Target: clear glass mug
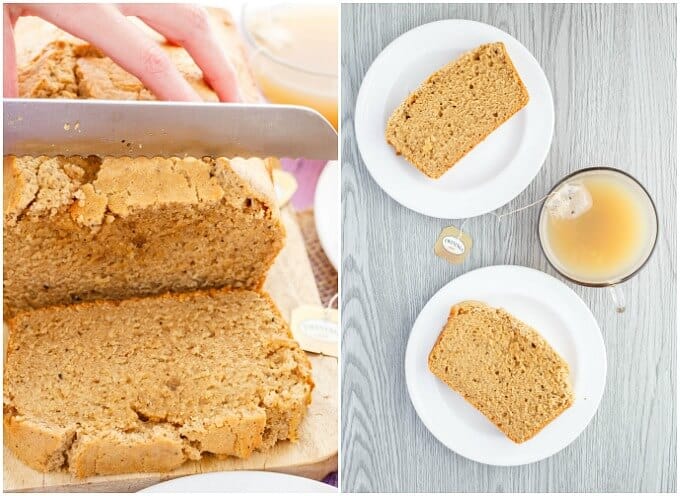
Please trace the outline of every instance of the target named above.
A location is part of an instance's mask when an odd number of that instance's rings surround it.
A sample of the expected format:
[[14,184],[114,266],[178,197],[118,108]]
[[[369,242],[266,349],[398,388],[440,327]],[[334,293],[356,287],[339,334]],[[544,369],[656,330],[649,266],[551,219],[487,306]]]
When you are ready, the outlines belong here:
[[[626,307],[624,295],[619,285],[636,275],[645,265],[651,256],[655,248],[658,235],[658,216],[654,202],[648,192],[640,182],[628,173],[611,167],[589,167],[575,172],[566,176],[557,183],[548,194],[541,208],[538,223],[539,238],[542,250],[551,266],[565,278],[580,285],[591,287],[604,287],[608,288],[617,312],[624,312]],[[585,277],[577,274],[563,263],[559,259],[552,251],[548,237],[548,229],[549,213],[546,205],[551,195],[564,185],[568,183],[573,183],[587,177],[589,175],[612,176],[629,186],[640,202],[640,212],[644,217],[646,232],[641,251],[635,261],[619,273],[605,277]]]
[[[304,21],[314,21],[314,16],[322,16],[326,23],[333,21],[337,22],[337,11],[332,4],[320,3],[300,3],[271,0],[245,3],[241,15],[242,27],[248,44],[250,53],[249,62],[259,86],[265,97],[272,103],[300,105],[312,108],[321,114],[338,130],[338,76],[336,64],[325,71],[311,67],[306,63],[295,62],[272,52],[270,44],[279,41],[279,37],[286,38],[287,30],[293,29],[309,31],[309,26],[304,25]],[[286,14],[293,17],[299,14],[303,15],[298,25],[283,27],[277,21],[278,14]],[[317,46],[327,47],[337,43],[337,25],[335,31],[324,32],[323,43]],[[262,39],[262,32],[270,34],[272,38]]]

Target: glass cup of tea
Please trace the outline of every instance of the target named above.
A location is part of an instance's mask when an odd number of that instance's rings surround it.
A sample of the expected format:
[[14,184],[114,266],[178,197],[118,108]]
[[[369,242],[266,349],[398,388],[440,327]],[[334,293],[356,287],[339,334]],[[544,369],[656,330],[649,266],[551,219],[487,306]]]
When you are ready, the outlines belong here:
[[625,312],[625,298],[618,285],[636,275],[651,257],[656,244],[658,229],[658,218],[654,202],[648,192],[634,177],[623,171],[608,167],[593,167],[582,169],[567,176],[554,186],[543,203],[538,222],[539,237],[542,249],[550,264],[564,277],[578,284],[593,287],[608,287],[617,312]]
[[245,4],[242,13],[242,22],[250,50],[250,64],[262,92],[270,102],[275,103],[307,106],[321,113],[337,131],[338,125],[338,29],[339,23],[338,10],[334,4],[318,3],[294,3],[275,1],[259,1]]

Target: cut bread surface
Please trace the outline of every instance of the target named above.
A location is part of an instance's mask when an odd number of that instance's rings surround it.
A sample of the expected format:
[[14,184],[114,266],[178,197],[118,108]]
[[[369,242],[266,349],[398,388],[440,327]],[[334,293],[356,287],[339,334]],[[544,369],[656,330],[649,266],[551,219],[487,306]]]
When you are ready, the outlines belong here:
[[4,422],[6,443],[22,461],[42,472],[66,468],[77,477],[141,471],[166,471],[205,454],[246,457],[256,450],[266,450],[280,440],[295,440],[313,389],[310,363],[272,301],[264,294],[246,290],[212,290],[125,300],[119,302],[99,301],[23,312],[10,320],[10,337],[4,375]]
[[491,307],[482,302],[466,301],[454,305],[437,341],[430,354],[428,362],[430,371],[480,411],[510,439],[519,444],[532,438],[573,403],[574,397],[569,376],[569,367],[565,360],[546,342],[538,332],[504,310]]
[[502,42],[497,42],[480,46],[435,72],[398,107],[389,118],[385,133],[387,142],[410,163],[430,178],[439,178],[472,149],[528,103],[529,95]]
[[17,157],[7,156],[4,161],[4,316],[10,316],[23,309],[97,299],[120,299],[132,296],[217,287],[259,289],[284,242],[285,230],[280,219],[271,177],[272,159],[180,158]]

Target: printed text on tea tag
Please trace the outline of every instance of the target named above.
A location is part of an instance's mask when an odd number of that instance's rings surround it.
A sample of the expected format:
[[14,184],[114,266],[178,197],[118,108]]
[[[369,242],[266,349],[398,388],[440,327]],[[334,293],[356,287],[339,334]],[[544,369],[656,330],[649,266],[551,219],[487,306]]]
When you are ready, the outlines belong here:
[[338,310],[315,305],[303,305],[293,309],[291,317],[291,327],[293,335],[300,345],[305,351],[338,357]]
[[464,262],[468,255],[472,247],[472,240],[469,235],[453,226],[449,226],[442,230],[438,238],[434,248],[435,254],[453,264],[459,264]]

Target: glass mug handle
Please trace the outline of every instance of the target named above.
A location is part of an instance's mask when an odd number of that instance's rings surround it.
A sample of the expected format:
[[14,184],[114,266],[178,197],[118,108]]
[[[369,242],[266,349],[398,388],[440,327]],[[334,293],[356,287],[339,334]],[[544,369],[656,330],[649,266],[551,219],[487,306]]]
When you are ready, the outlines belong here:
[[615,306],[617,313],[622,313],[626,311],[625,298],[622,290],[619,285],[614,285],[608,286],[609,292]]

